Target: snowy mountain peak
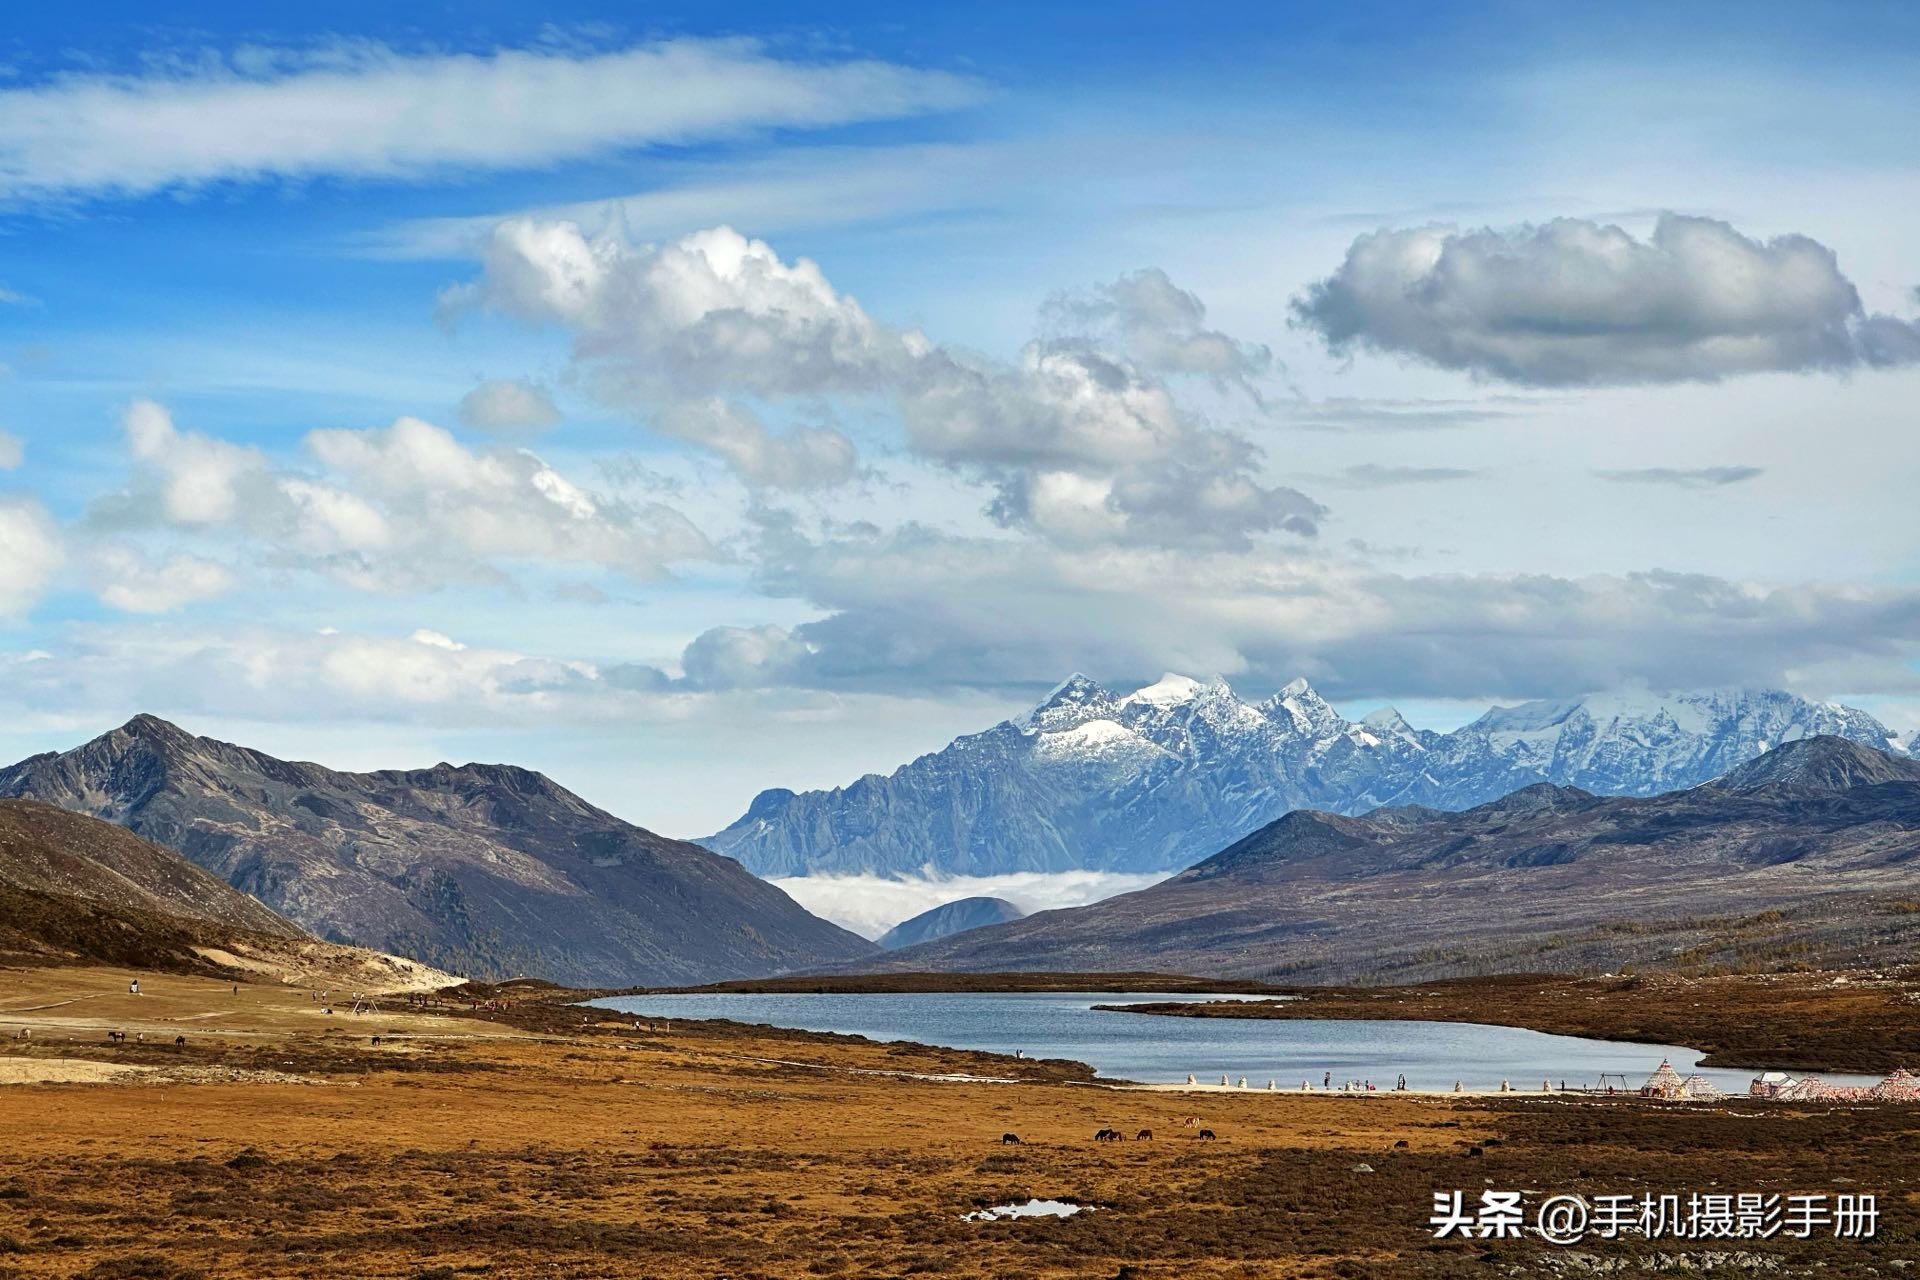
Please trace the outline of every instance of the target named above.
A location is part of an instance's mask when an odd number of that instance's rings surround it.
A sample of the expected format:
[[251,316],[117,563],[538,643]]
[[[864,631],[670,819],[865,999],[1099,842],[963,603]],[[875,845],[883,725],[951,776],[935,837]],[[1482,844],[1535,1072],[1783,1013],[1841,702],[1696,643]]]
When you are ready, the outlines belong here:
[[1882,749],[1896,736],[1869,714],[1775,690],[1731,689],[1662,693],[1635,690],[1498,708],[1452,733],[1413,729],[1389,707],[1350,723],[1302,680],[1255,707],[1237,698],[1224,681],[1206,682],[1172,673],[1123,698],[1081,675],[1064,682],[1022,720],[961,739],[886,776],[869,776],[838,790],[803,793],[757,809],[706,842],[763,875],[873,872],[912,875],[929,865],[941,873],[975,875],[1067,870],[1160,871],[1182,867],[1294,809],[1356,814],[1392,804],[1463,810],[1543,782],[1604,795],[1648,795],[1697,786],[1786,743],[1827,735]]
[[1034,732],[1057,732],[1073,728],[1091,719],[1105,718],[1111,715],[1116,705],[1112,694],[1101,685],[1082,674],[1075,673],[1057,686],[1018,723],[1021,728]]
[[[1148,704],[1165,709],[1191,702],[1210,686],[1185,675],[1167,672],[1158,681],[1138,689],[1122,701],[1128,704]],[[1224,686],[1224,681],[1217,681],[1218,685]]]
[[1386,706],[1377,709],[1363,717],[1361,723],[1375,731],[1399,734],[1411,734],[1413,728],[1393,706]]
[[1348,722],[1312,688],[1305,678],[1296,678],[1258,707],[1259,711],[1284,729],[1321,737],[1342,733],[1349,727]]

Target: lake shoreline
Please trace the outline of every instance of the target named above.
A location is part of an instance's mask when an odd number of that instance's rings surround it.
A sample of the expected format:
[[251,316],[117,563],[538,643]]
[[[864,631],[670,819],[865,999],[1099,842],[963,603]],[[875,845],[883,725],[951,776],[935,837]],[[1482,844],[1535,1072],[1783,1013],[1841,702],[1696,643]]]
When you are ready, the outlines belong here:
[[1136,1004],[1118,1011],[1195,1018],[1280,1018],[1408,1020],[1508,1026],[1550,1034],[1628,1043],[1686,1044],[1701,1051],[1701,1065],[1714,1068],[1881,1074],[1901,1066],[1920,1067],[1920,966],[1892,968],[1701,976],[1665,972],[1589,976],[1528,974],[1458,978],[1401,986],[1324,987],[1162,974],[1049,973],[808,975],[683,987],[584,992],[581,998],[617,995],[716,994],[858,994],[1052,992],[1204,994],[1286,998],[1284,1006],[1230,1001],[1172,1005]]
[[1699,1049],[1703,1068],[1875,1074],[1920,1062],[1920,972],[1908,967],[1897,970],[1696,977],[1670,974],[1582,977],[1528,975],[1454,980],[1390,988],[1289,988],[1289,1000],[1104,1005],[1101,1011],[1182,1018],[1256,1020],[1410,1020],[1510,1026],[1550,1034],[1629,1043],[1681,1043]]

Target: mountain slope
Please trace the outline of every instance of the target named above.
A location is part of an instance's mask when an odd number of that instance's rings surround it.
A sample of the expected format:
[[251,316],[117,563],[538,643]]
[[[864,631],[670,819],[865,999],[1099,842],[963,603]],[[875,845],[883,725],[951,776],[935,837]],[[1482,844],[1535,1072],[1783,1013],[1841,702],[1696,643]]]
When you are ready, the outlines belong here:
[[1240,700],[1223,681],[1201,682],[1173,675],[1124,697],[1076,674],[1028,713],[915,760],[888,776],[869,775],[843,788],[799,794],[781,790],[763,792],[741,819],[702,842],[766,876],[838,873],[985,875],[1079,869],[1144,872],[1182,868],[1293,808],[1352,814],[1398,803],[1462,810],[1542,781],[1604,794],[1649,795],[1703,783],[1781,743],[1827,733],[1904,755],[1906,747],[1869,715],[1776,692],[1739,690],[1638,697],[1613,695],[1496,709],[1448,735],[1413,729],[1389,707],[1350,723],[1300,679],[1258,705]]
[[975,896],[948,902],[917,915],[897,925],[877,940],[882,949],[897,949],[945,937],[968,930],[1020,919],[1024,914],[1016,905],[1003,899],[987,896]]
[[145,841],[117,826],[36,801],[0,799],[0,884],[18,890],[90,901],[117,908],[201,922],[230,929],[290,937],[305,937],[304,931],[254,899],[171,851]]
[[1717,782],[1652,798],[1606,797],[1542,783],[1463,813],[1389,808],[1360,818],[1304,810],[1290,813],[1160,885],[1089,906],[1053,912],[892,953],[878,967],[902,969],[1115,971],[1150,967],[1170,972],[1344,981],[1384,978],[1411,980],[1484,972],[1601,969],[1632,962],[1757,965],[1830,957],[1885,964],[1920,952],[1920,916],[1912,909],[1920,881],[1920,765],[1829,735],[1781,746]]
[[859,957],[873,945],[814,916],[731,860],[622,822],[531,771],[484,764],[350,775],[191,735],[155,717],[143,716],[70,752],[37,756],[0,772],[0,795],[28,796],[104,818],[177,851],[313,932],[480,976],[522,972],[572,984],[686,983],[774,973]]
[[30,966],[74,962],[104,964],[144,971],[179,972],[363,992],[429,990],[458,984],[459,978],[406,959],[318,940],[171,850],[149,843],[110,823],[33,801],[0,799],[0,958]]

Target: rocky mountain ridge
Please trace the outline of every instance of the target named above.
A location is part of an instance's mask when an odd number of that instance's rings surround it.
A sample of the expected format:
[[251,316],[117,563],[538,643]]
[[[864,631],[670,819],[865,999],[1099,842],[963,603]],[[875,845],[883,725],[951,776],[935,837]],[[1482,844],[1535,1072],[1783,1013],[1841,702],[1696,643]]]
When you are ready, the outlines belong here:
[[1356,815],[1388,804],[1464,810],[1542,781],[1601,794],[1650,795],[1707,782],[1781,743],[1826,734],[1904,756],[1908,745],[1866,713],[1770,690],[1727,690],[1658,695],[1611,695],[1497,708],[1449,734],[1415,729],[1390,707],[1350,722],[1301,679],[1256,704],[1240,699],[1224,680],[1200,681],[1174,674],[1124,696],[1076,673],[1024,716],[962,738],[887,775],[869,775],[832,791],[764,791],[739,820],[702,842],[768,877],[829,873],[979,875],[1088,869],[1145,873],[1182,868],[1294,808]]
[[1920,764],[1830,735],[1783,744],[1711,783],[1649,798],[1603,796],[1543,782],[1462,813],[1403,806],[1356,817],[1306,810],[1292,811],[1161,884],[1084,907],[1046,912],[895,952],[862,968],[979,971],[1120,971],[1134,969],[1305,982],[1410,981],[1498,972],[1598,972],[1632,964],[1766,969],[1805,963],[1879,967],[1920,956],[1920,903],[1914,899],[1920,854]]
[[390,952],[477,977],[526,974],[577,985],[669,984],[771,974],[856,958],[874,945],[813,915],[733,861],[623,822],[533,771],[502,765],[437,765],[429,769],[344,773],[193,735],[145,714],[71,751],[39,755],[0,771],[0,796],[25,796],[108,820],[175,851],[319,936]]

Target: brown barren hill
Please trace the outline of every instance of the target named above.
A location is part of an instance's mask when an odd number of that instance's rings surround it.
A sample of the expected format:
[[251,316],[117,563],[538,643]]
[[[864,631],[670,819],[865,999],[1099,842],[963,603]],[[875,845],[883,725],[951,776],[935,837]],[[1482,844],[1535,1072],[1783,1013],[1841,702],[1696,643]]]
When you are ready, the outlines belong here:
[[784,973],[858,958],[876,951],[872,943],[817,917],[730,859],[627,823],[529,769],[486,763],[350,774],[191,734],[145,714],[73,750],[36,756],[0,771],[0,795],[28,796],[108,820],[172,849],[320,937],[415,958],[430,965],[482,977],[530,975],[578,986],[691,983]]
[[246,894],[166,848],[144,840],[111,823],[31,800],[0,799],[0,885],[18,891],[82,900],[126,912],[155,914],[250,932],[298,938],[306,932]]
[[1543,782],[1463,813],[1388,807],[1357,818],[1298,809],[1164,882],[1084,907],[1050,911],[896,951],[863,963],[870,970],[1156,970],[1318,984],[1400,983],[1504,973],[1603,973],[1635,965],[1698,972],[1766,972],[1805,967],[1868,968],[1920,959],[1920,765],[1834,736],[1781,745],[1714,782],[1653,797],[1604,797]]

